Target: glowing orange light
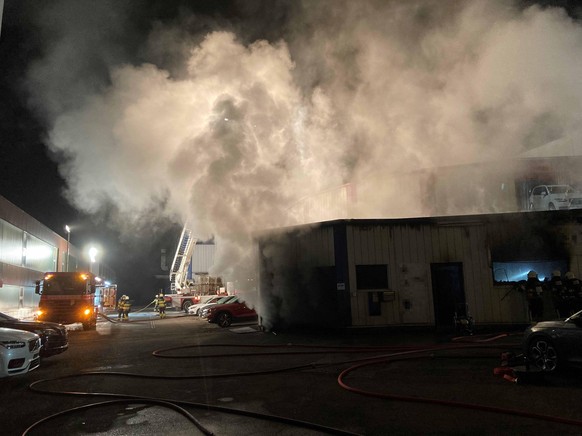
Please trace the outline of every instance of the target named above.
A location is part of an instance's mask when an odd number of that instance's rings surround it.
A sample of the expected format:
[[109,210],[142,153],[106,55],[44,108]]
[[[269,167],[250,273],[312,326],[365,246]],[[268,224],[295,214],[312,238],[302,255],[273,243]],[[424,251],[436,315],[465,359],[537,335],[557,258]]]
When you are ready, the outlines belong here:
[[85,309],[84,313],[85,315],[89,315],[91,312],[91,310],[89,309]]
[[44,280],[49,280],[54,276],[51,274],[47,274],[46,276],[45,274]]

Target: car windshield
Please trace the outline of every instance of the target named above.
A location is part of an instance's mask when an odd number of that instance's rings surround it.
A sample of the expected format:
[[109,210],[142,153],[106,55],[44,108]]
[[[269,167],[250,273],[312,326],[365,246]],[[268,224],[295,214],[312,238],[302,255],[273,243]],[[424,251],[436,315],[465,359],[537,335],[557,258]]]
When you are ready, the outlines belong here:
[[558,185],[554,186],[549,186],[549,190],[551,194],[560,194],[567,193],[572,191],[572,189],[570,186],[564,185]]
[[215,303],[222,304],[223,304],[230,301],[232,298],[233,300],[233,296],[228,296],[226,297],[221,298]]
[[567,322],[576,320],[581,318],[582,316],[582,310],[581,310],[572,315],[565,320]]
[[9,321],[11,322],[18,321],[17,319],[5,314],[0,312],[0,321]]

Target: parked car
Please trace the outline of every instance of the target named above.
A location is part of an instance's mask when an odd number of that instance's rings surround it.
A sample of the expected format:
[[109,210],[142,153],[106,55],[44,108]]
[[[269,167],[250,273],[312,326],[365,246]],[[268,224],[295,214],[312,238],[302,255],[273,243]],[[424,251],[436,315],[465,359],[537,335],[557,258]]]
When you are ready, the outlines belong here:
[[0,312],[0,327],[13,328],[11,329],[25,330],[36,334],[40,336],[42,347],[40,354],[41,357],[48,357],[65,352],[68,348],[68,333],[65,326],[61,324],[51,322],[31,321],[22,321]]
[[580,207],[576,204],[582,203],[582,194],[570,186],[568,185],[539,185],[532,189],[529,200],[529,206],[530,210],[546,210],[569,209],[572,203],[573,207]]
[[564,320],[548,321],[539,322],[527,328],[523,337],[523,347],[525,356],[531,365],[546,372],[553,372],[563,367],[570,365],[578,365],[582,364],[582,310]]
[[258,318],[255,310],[247,306],[245,302],[238,299],[238,298],[225,304],[220,304],[212,306],[207,309],[206,317],[209,323],[215,323],[224,328],[230,326],[232,322],[250,320]]
[[216,303],[216,302],[225,296],[221,296],[216,295],[212,296],[206,296],[209,298],[204,298],[206,297],[202,295],[200,303],[192,305],[188,308],[188,314],[198,316],[200,308],[208,304]]
[[40,337],[36,334],[26,331],[7,328],[0,328],[0,377],[12,376],[29,372],[40,366],[40,351],[42,347]]
[[235,300],[238,297],[230,295],[232,296],[224,296],[215,302],[211,303],[208,303],[202,306],[199,310],[199,316],[205,319],[208,309],[211,307],[218,304],[224,304]]
[[573,197],[570,202],[569,209],[581,209],[582,207],[582,194],[580,194]]

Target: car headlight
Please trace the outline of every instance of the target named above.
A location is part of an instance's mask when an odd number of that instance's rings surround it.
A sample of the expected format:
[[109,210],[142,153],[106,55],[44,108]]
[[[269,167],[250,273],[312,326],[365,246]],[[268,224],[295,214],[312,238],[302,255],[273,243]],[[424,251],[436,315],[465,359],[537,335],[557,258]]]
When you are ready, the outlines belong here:
[[39,335],[43,335],[50,336],[59,335],[59,333],[57,330],[49,328],[45,329],[41,329],[37,331],[34,332]]
[[13,349],[22,348],[26,346],[25,342],[19,341],[10,340],[8,341],[0,341],[0,345],[7,349]]

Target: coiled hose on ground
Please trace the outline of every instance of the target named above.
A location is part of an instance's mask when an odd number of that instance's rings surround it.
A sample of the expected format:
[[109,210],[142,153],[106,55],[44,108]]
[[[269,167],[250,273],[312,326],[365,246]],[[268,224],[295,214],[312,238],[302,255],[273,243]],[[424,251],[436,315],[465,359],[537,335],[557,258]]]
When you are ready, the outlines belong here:
[[[172,376],[160,375],[149,375],[121,372],[86,372],[50,379],[38,380],[28,387],[36,392],[64,395],[116,397],[118,401],[138,401],[170,407],[174,406],[205,434],[213,434],[206,429],[182,407],[191,407],[267,420],[319,431],[330,434],[347,435],[353,433],[316,424],[273,415],[263,414],[207,404],[122,394],[61,391],[53,391],[40,387],[46,382],[71,378],[98,375],[102,376],[173,380],[253,376],[305,370],[324,367],[350,365],[339,373],[337,381],[342,388],[359,395],[391,400],[430,404],[517,416],[582,427],[582,421],[520,410],[477,404],[413,396],[399,395],[388,392],[376,392],[358,388],[349,384],[347,380],[354,372],[372,365],[390,364],[397,361],[408,359],[434,358],[436,352],[467,349],[507,349],[507,344],[496,345],[495,340],[509,336],[509,333],[493,336],[478,336],[454,338],[451,343],[441,344],[413,345],[330,347],[298,344],[276,345],[209,344],[205,345],[191,345],[159,349],[152,352],[153,357],[171,359],[200,358],[231,358],[235,356],[244,356],[251,357],[271,355],[283,356],[287,355],[342,354],[360,354],[369,353],[373,356],[327,363],[311,363],[261,371],[237,372],[210,375],[206,374]],[[259,350],[255,352],[213,353],[202,354],[200,350],[221,348],[226,347],[244,350]],[[31,432],[48,420],[73,412],[79,409],[70,409],[48,417],[30,426],[24,434]],[[194,354],[171,354],[186,349],[194,349],[198,351]],[[108,402],[84,406],[83,408],[95,407]]]

